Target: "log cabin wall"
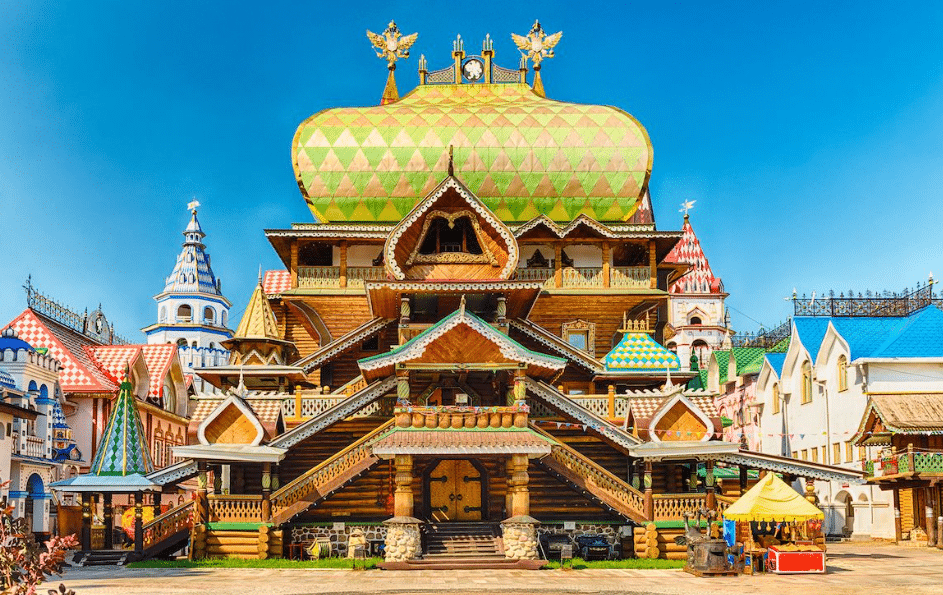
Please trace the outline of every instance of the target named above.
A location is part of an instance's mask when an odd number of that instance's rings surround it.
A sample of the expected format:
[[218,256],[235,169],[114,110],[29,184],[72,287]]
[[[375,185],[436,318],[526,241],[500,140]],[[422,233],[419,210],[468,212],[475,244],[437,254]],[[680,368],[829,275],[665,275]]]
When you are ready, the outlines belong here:
[[551,423],[542,428],[560,441],[601,466],[620,479],[627,480],[629,467],[631,459],[623,452],[594,435],[577,428],[554,428]]
[[591,500],[584,496],[568,484],[562,482],[546,471],[538,464],[532,461],[528,468],[530,504],[530,516],[544,522],[567,520],[594,521],[618,521],[621,517],[611,514]]
[[362,417],[345,420],[337,423],[292,447],[289,454],[278,466],[278,473],[280,484],[284,485],[341,451],[387,421],[387,418],[373,417]]

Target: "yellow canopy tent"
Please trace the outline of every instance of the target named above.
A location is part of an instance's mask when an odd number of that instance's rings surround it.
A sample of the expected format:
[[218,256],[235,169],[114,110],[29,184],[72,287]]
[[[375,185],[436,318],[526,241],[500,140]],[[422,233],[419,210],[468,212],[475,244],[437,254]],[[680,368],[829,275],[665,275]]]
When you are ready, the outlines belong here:
[[803,521],[825,518],[822,512],[773,473],[769,473],[739,499],[727,508],[723,515],[727,520],[744,521],[768,521],[772,522],[789,521]]

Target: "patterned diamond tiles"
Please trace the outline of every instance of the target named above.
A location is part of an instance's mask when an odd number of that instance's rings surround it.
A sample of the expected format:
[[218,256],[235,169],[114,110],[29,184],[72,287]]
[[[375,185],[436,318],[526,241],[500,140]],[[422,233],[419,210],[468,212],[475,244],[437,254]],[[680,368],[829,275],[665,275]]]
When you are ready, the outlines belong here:
[[293,144],[295,173],[312,213],[320,221],[399,221],[448,174],[448,147],[454,146],[455,174],[504,222],[525,222],[543,213],[555,221],[570,221],[582,212],[599,221],[630,221],[646,191],[652,163],[652,146],[645,130],[633,117],[613,107],[575,104],[544,99],[533,93],[527,85],[423,85],[397,102],[382,106],[332,109],[314,115],[299,126]]
[[673,293],[723,293],[723,284],[720,278],[714,275],[688,217],[685,218],[682,230],[683,234],[681,239],[664,259],[664,263],[687,264],[691,266],[687,273],[673,283],[669,290]]
[[680,370],[680,363],[677,355],[655,342],[650,335],[644,332],[629,332],[624,334],[622,340],[605,357],[603,361],[607,371],[663,371],[667,369]]
[[99,448],[91,465],[91,473],[100,476],[124,476],[134,474],[147,475],[155,470],[147,446],[145,432],[137,409],[130,382],[125,377],[120,386],[119,394],[113,405],[112,412],[102,436]]
[[263,283],[263,289],[266,296],[271,297],[277,296],[291,287],[291,275],[289,270],[270,270],[265,272]]

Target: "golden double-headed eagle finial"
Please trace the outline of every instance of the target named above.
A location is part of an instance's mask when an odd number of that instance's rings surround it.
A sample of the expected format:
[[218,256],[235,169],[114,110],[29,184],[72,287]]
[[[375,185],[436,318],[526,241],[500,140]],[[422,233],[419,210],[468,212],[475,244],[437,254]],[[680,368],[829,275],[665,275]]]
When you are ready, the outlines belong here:
[[369,30],[366,31],[367,36],[373,44],[377,57],[387,60],[390,70],[395,69],[395,62],[402,57],[404,59],[409,57],[409,48],[414,44],[418,37],[418,33],[402,36],[394,20],[390,22],[385,31],[381,34],[374,33]]
[[524,56],[532,62],[535,68],[539,70],[540,64],[544,59],[555,57],[553,49],[561,39],[562,35],[562,31],[556,33],[551,35],[546,35],[539,21],[536,21],[527,36],[523,36],[511,33],[512,39]]

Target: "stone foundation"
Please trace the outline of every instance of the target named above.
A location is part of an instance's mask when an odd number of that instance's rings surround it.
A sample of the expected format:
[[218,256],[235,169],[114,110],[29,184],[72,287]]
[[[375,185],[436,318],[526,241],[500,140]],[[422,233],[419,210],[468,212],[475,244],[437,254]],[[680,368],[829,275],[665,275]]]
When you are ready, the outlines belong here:
[[420,526],[423,521],[410,517],[395,517],[384,522],[386,526],[385,553],[385,562],[402,562],[418,558],[421,553],[421,545]]
[[331,556],[344,557],[348,555],[348,543],[352,532],[356,529],[361,530],[368,543],[376,541],[385,541],[387,533],[387,527],[380,525],[367,525],[349,524],[342,530],[336,530],[331,526],[292,526],[291,531],[291,543],[310,543],[320,540],[329,540],[331,544]]
[[538,535],[549,534],[564,534],[574,538],[584,535],[600,535],[604,537],[609,544],[619,546],[621,537],[620,534],[620,525],[601,524],[589,523],[576,523],[575,530],[565,530],[563,524],[545,524],[538,528]]
[[505,557],[509,559],[524,559],[533,560],[538,559],[537,527],[540,523],[528,515],[509,518],[501,523],[505,553]]

